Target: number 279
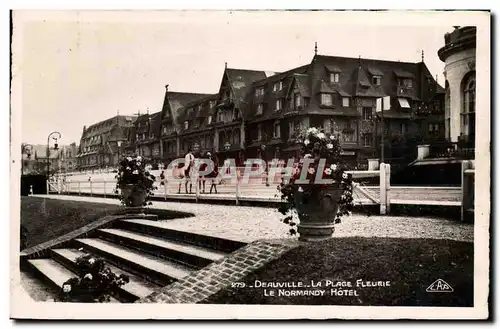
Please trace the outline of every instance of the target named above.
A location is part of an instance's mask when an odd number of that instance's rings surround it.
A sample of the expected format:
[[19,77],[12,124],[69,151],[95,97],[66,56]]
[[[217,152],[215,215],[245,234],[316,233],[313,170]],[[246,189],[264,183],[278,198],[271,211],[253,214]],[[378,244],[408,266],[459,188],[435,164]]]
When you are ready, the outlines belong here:
[[231,287],[234,288],[243,288],[245,287],[245,283],[243,282],[233,282],[232,284],[231,282]]

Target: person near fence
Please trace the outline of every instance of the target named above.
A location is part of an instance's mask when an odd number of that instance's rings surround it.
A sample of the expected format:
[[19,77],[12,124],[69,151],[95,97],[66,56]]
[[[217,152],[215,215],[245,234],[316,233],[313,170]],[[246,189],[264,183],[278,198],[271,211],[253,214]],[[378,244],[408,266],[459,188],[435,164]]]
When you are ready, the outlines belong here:
[[[192,192],[192,186],[191,175],[194,168],[194,165],[195,157],[192,151],[190,150],[189,150],[184,159],[183,173],[183,177],[185,180],[185,193],[187,194],[191,194]],[[188,184],[189,186],[189,193],[188,190]],[[179,188],[179,194],[180,192],[180,186]]]
[[[209,159],[208,154],[211,154],[208,152],[203,152],[200,157],[201,163],[199,166],[199,170],[200,172],[204,172],[207,170],[208,166],[207,160]],[[198,175],[198,185],[200,193],[205,193],[205,189],[206,179],[205,175]]]
[[207,152],[207,156],[209,160],[211,160],[213,164],[213,168],[212,170],[207,176],[210,180],[211,184],[209,193],[212,194],[212,191],[215,190],[215,194],[218,194],[216,181],[219,174],[218,165],[216,161],[216,158],[209,152]]

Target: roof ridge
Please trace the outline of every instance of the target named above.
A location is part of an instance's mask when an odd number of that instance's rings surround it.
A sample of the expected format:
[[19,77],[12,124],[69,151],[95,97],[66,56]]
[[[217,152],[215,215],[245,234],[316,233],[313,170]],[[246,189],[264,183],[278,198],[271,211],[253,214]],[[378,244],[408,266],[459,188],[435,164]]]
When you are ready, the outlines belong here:
[[[415,65],[420,63],[422,62],[412,62],[393,60],[380,59],[370,58],[365,58],[361,57],[361,60],[373,61],[384,62],[395,63],[410,64]],[[316,55],[315,57],[331,58],[346,59],[350,59],[354,60],[359,61],[360,58],[358,57],[335,56],[333,56],[335,55]]]

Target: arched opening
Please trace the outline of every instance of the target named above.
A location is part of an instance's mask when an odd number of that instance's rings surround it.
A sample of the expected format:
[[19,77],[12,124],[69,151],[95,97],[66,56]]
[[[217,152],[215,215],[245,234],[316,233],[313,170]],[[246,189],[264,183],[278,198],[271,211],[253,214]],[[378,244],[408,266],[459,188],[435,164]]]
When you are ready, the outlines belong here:
[[475,91],[476,87],[475,80],[475,72],[473,71],[466,74],[463,79],[461,85],[462,102],[461,109],[461,117],[460,138],[464,141],[474,141],[475,135]]

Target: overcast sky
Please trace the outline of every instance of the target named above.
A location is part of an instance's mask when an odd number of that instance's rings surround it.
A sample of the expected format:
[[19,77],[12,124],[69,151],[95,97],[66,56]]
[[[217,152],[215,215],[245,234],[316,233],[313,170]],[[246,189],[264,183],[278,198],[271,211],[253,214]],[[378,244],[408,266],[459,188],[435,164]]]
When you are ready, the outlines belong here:
[[410,19],[390,20],[381,13],[374,13],[369,20],[364,17],[331,12],[316,13],[284,12],[176,12],[169,11],[149,12],[45,12],[29,15],[25,14],[14,32],[14,40],[19,41],[22,48],[18,64],[22,78],[22,141],[34,144],[45,144],[48,133],[55,130],[63,133],[61,143],[79,142],[83,126],[87,126],[116,115],[117,111],[121,114],[161,110],[166,83],[171,91],[214,93],[218,91],[226,61],[231,68],[257,69],[272,71],[284,71],[310,62],[314,54],[314,42],[318,42],[318,54],[418,62],[424,49],[425,61],[431,72],[444,86],[443,63],[437,58],[437,50],[444,44],[444,33],[453,30],[452,21],[422,25],[426,14],[415,15]]

